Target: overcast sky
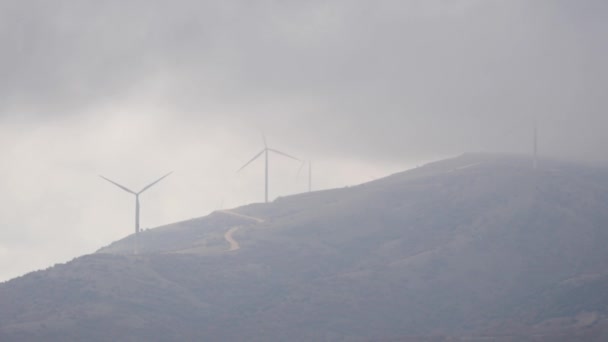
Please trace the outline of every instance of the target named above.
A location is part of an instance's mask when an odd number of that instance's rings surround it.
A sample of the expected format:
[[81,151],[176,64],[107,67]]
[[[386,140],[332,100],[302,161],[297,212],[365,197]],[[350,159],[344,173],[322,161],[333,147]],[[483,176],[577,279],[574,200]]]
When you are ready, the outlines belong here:
[[[261,1],[59,0],[0,0],[0,281],[90,252],[133,232],[133,197],[96,177],[100,173],[136,190],[173,169],[175,173],[142,196],[142,227],[152,227],[207,214],[212,210],[263,200],[263,163],[259,161],[237,175],[235,171],[263,147],[260,131],[264,131],[271,146],[313,162],[315,189],[357,184],[436,159],[473,151],[530,153],[533,120],[540,121],[540,152],[557,157],[605,161],[608,155],[608,110],[606,53],[608,49],[608,2],[601,0],[359,0]],[[271,162],[271,198],[306,190],[305,174],[296,177],[299,163],[273,156]]]

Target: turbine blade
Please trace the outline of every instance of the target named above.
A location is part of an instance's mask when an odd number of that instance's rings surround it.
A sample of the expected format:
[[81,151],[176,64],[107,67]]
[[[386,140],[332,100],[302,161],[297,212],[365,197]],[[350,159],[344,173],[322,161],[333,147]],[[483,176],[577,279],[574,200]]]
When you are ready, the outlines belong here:
[[172,171],[163,176],[157,180],[148,185],[141,190],[138,194],[140,194],[142,193],[162,180],[167,177],[174,172]]
[[137,193],[109,179],[101,175],[99,175],[99,177],[111,183],[125,191],[130,193],[136,195]]
[[266,147],[267,149],[267,142],[266,137],[263,131],[261,132],[262,136],[265,149]]
[[280,151],[270,148],[269,149],[269,150],[276,153],[284,156],[295,160],[297,161],[301,161],[301,160],[295,157]]
[[250,160],[244,165],[235,172],[240,172],[242,170],[255,160],[263,154],[266,149],[264,149],[257,154]]

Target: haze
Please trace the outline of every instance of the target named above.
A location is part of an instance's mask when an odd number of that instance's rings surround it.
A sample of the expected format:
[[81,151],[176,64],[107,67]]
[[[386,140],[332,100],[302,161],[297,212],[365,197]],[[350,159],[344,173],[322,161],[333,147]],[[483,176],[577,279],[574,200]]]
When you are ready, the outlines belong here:
[[[132,232],[132,198],[96,177],[99,173],[136,189],[174,169],[176,173],[142,197],[142,227],[152,227],[203,215],[213,210],[263,200],[262,162],[237,175],[234,171],[262,148],[261,130],[274,147],[313,162],[315,190],[357,184],[432,160],[469,151],[530,153],[534,119],[540,123],[540,151],[544,156],[604,162],[607,144],[608,106],[604,93],[608,78],[605,58],[608,47],[607,3],[603,1],[496,1],[474,0],[450,1],[225,1],[5,1],[0,3],[0,156],[0,281],[90,252]],[[271,167],[271,198],[306,191],[306,177],[297,177],[298,163],[274,157]]]

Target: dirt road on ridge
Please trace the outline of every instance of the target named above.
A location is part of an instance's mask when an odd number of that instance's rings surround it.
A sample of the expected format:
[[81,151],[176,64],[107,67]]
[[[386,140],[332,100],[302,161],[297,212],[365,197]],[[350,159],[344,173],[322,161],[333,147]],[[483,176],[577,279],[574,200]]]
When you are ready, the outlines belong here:
[[[229,229],[224,235],[224,239],[228,242],[230,246],[228,252],[239,250],[240,246],[238,242],[234,239],[233,234],[243,226],[234,226]],[[253,221],[257,223],[261,223],[266,220],[259,218],[245,215],[234,212],[227,210],[222,210],[218,212],[229,215]]]

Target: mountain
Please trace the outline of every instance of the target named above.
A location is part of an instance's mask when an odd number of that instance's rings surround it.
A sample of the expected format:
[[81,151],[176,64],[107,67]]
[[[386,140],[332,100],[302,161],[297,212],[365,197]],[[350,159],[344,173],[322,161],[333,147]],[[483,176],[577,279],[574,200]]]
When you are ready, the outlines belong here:
[[166,341],[170,340],[259,341],[606,341],[608,332],[608,167],[560,161],[543,161],[539,169],[533,169],[529,158],[509,155],[465,154],[361,185],[280,198],[269,204],[254,204],[142,232],[136,242],[132,235],[92,254],[0,284],[0,341]]

